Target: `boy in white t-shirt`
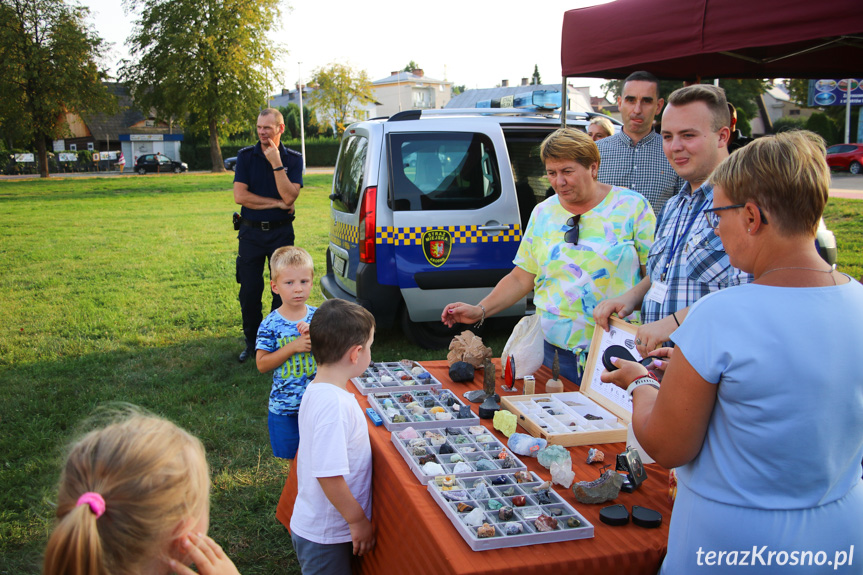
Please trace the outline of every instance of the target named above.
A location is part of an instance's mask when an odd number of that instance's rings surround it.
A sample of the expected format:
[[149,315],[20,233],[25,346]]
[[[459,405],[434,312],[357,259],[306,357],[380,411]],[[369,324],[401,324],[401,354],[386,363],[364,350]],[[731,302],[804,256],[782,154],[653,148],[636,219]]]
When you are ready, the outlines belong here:
[[302,399],[299,412],[300,439],[296,462],[298,492],[290,523],[292,540],[303,574],[350,574],[352,555],[362,556],[374,548],[375,540],[371,519],[371,484],[372,458],[366,418],[354,395],[346,390],[347,380],[362,374],[371,361],[370,348],[373,342],[375,322],[373,316],[360,306],[340,299],[324,301],[315,313],[309,327],[312,352],[317,363],[316,377],[308,386]]

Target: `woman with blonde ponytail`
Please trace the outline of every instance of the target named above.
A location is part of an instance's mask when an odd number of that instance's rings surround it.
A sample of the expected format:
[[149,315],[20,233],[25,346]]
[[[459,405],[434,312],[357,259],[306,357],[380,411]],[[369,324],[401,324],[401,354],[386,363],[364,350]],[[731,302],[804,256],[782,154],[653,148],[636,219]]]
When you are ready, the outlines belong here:
[[72,445],[61,474],[57,503],[57,522],[45,548],[44,575],[132,575],[195,574],[187,565],[195,564],[198,573],[205,575],[238,575],[236,568],[218,545],[206,535],[209,522],[209,472],[203,446],[199,440],[167,420],[129,409],[101,428],[90,432]]

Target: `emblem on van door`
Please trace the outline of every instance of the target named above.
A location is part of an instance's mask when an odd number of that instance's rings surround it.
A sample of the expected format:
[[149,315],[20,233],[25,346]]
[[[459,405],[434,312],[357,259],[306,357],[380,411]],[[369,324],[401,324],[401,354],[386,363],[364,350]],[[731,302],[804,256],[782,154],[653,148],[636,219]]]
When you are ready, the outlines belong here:
[[452,235],[447,231],[438,229],[424,232],[422,236],[422,246],[423,252],[427,260],[435,267],[439,267],[446,262],[451,252],[452,244]]

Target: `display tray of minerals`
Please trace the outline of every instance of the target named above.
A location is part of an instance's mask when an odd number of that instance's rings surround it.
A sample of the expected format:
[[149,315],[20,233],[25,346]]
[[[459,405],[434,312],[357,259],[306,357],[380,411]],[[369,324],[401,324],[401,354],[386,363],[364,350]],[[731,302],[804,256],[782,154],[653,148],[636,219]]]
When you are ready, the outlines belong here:
[[362,375],[351,379],[352,383],[363,396],[380,391],[396,392],[405,391],[441,389],[443,384],[439,381],[417,362],[410,360],[402,360],[398,362],[385,362],[375,363],[368,367]]
[[377,393],[368,396],[370,404],[380,415],[386,428],[391,431],[405,429],[409,427],[416,429],[429,429],[445,426],[471,426],[480,424],[480,418],[450,390],[414,390],[401,392]]
[[392,432],[392,441],[414,474],[424,486],[438,475],[449,475],[457,477],[486,476],[497,476],[503,473],[526,470],[524,463],[503,444],[484,426],[478,425],[467,427],[450,427],[437,429],[415,430],[412,434],[410,429]]
[[520,471],[493,476],[458,478],[450,476],[437,477],[427,483],[430,493],[472,550],[479,551],[590,538],[594,537],[594,526],[557,494],[548,482],[543,482],[535,473]]
[[567,446],[590,445],[626,441],[628,421],[619,418],[580,392],[565,392],[561,393],[502,397],[501,406],[519,417],[519,424],[533,436],[545,438],[550,444]]

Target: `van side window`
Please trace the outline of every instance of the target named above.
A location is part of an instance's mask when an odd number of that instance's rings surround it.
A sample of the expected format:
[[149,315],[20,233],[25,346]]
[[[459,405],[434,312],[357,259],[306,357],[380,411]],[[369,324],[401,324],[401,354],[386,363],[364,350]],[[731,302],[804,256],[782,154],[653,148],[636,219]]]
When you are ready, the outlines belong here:
[[548,129],[542,130],[514,128],[505,128],[503,132],[512,169],[514,178],[522,228],[526,228],[531,213],[536,204],[544,200],[549,194],[550,188],[545,168],[540,156],[540,146],[543,140],[551,133]]
[[466,210],[477,209],[490,204],[500,197],[501,187],[498,164],[491,141],[486,135],[471,133],[392,133],[389,137],[390,179],[389,200],[391,208],[395,211],[444,210]]
[[367,138],[360,136],[351,136],[343,142],[343,147],[334,177],[334,193],[333,206],[336,210],[353,214],[357,206],[362,191],[363,175],[368,144]]

